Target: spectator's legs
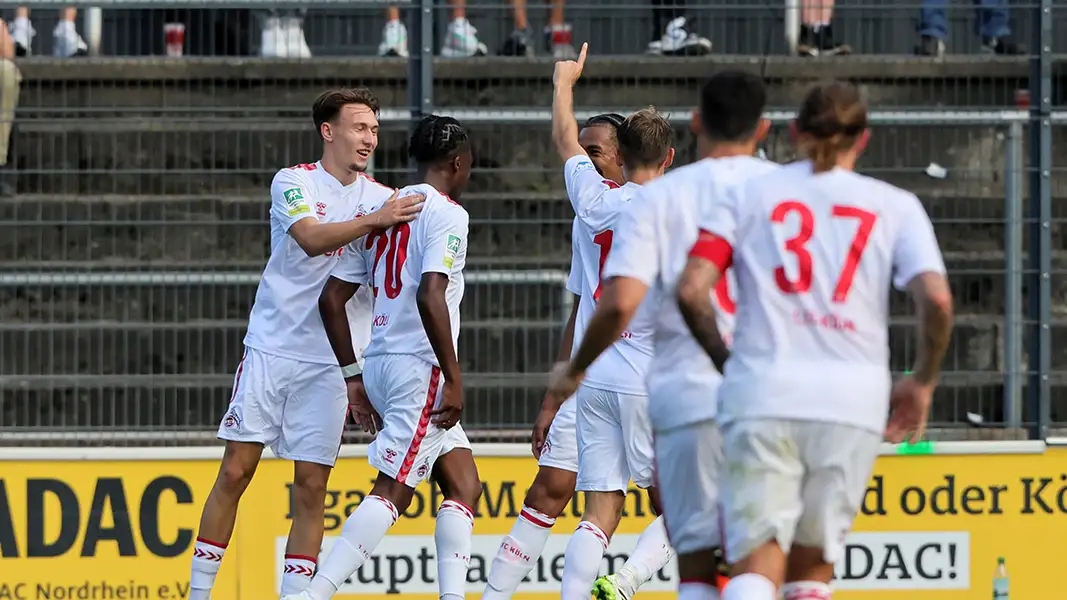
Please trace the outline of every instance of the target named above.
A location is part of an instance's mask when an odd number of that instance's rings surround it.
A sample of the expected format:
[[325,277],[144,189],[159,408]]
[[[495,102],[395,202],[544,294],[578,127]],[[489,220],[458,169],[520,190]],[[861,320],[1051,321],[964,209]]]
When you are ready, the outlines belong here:
[[646,52],[650,54],[657,54],[674,56],[687,55],[701,55],[708,54],[711,50],[712,45],[710,40],[689,31],[689,27],[685,14],[685,5],[684,0],[652,0],[653,20],[655,31],[654,35],[663,35],[658,40],[654,37],[648,46]]
[[85,56],[88,52],[87,45],[78,33],[76,27],[77,9],[73,7],[68,7],[61,10],[59,21],[54,29],[53,56],[60,57]]
[[534,48],[530,41],[530,34],[528,20],[526,0],[511,0],[511,4],[513,16],[513,30],[500,49],[499,54],[506,56],[534,56]]
[[452,8],[452,18],[442,48],[441,55],[445,57],[463,57],[482,56],[487,54],[487,48],[477,37],[477,31],[469,22],[466,17],[466,0],[449,0]]
[[945,51],[945,41],[948,36],[948,22],[946,14],[947,0],[924,0],[920,11],[919,30],[921,42],[915,53],[923,56],[942,57]]
[[379,56],[408,57],[408,51],[407,32],[406,27],[401,18],[399,9],[395,6],[391,6],[386,9],[385,16],[385,24],[383,28],[382,39],[378,52]]
[[548,25],[545,31],[548,49],[557,60],[564,60],[576,58],[576,54],[572,39],[571,26],[564,22],[564,6],[565,0],[552,0]]
[[998,54],[1022,54],[1024,50],[1020,46],[1009,39],[1010,29],[1008,18],[1008,9],[1006,0],[973,0],[977,8],[976,23],[977,32],[982,40],[983,48],[986,52]]
[[21,74],[12,59],[16,56],[13,38],[8,32],[7,24],[0,20],[0,174],[0,196],[11,196],[15,194],[15,183],[10,174],[8,163],[10,159],[9,152],[13,143],[13,131],[15,111],[18,103]]
[[832,23],[834,0],[801,0],[801,20],[802,26],[798,54],[804,56],[841,55],[851,53],[851,47],[838,43],[834,37]]
[[26,7],[17,7],[14,20],[11,23],[9,28],[14,47],[15,56],[28,56],[31,52],[31,48],[32,40],[36,33],[32,26],[29,18],[30,10]]
[[266,58],[310,58],[312,55],[307,43],[302,26],[304,11],[296,11],[284,14],[272,8],[266,15],[263,25],[260,54]]

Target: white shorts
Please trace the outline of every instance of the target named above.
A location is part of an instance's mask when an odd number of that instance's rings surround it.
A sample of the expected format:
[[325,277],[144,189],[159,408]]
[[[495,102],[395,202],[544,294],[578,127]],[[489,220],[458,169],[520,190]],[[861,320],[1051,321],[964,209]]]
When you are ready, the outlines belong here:
[[718,482],[723,458],[723,438],[713,419],[655,432],[654,437],[656,483],[659,491],[668,538],[679,555],[720,547],[722,543]]
[[270,447],[276,456],[284,459],[333,466],[336,460],[347,418],[348,407],[346,387],[338,366],[305,362],[270,354],[247,347],[236,372],[231,402],[218,430],[218,438],[230,441],[260,443]]
[[834,563],[843,557],[844,542],[860,506],[880,448],[881,436],[871,431],[843,424],[777,419],[751,419],[732,422],[723,427],[725,463],[721,480],[723,520],[725,524],[726,558],[731,564],[748,556],[761,545],[775,539],[786,553],[794,545],[823,549],[825,562]]
[[578,473],[578,449],[576,433],[576,403],[575,396],[571,396],[562,405],[552,423],[538,462],[538,466],[555,468],[575,473]]
[[383,426],[368,449],[368,463],[380,472],[413,488],[430,476],[434,464],[438,457],[458,448],[471,448],[466,436],[459,424],[449,430],[441,429],[432,423],[430,415],[441,403],[444,380],[439,368],[416,356],[391,354],[366,357],[362,378],[370,401],[381,417]]
[[576,422],[579,463],[576,491],[627,492],[631,479],[638,488],[645,489],[653,485],[653,457],[651,428],[648,413],[648,397],[603,390],[581,385],[576,393],[577,415]]

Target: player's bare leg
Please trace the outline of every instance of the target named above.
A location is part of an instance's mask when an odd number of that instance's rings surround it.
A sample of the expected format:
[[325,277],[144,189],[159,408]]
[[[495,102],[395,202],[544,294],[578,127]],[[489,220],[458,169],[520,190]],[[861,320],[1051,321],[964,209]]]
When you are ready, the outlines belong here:
[[778,588],[782,585],[785,572],[787,556],[776,540],[773,539],[756,548],[751,554],[731,565],[732,578],[723,595],[723,600],[776,600]]
[[590,592],[599,572],[601,562],[609,542],[619,523],[626,495],[620,491],[603,492],[597,491],[586,492],[586,502],[582,520],[577,527],[566,548],[564,562],[564,571],[562,577],[561,595],[563,600],[585,599],[590,596]]
[[227,441],[216,480],[204,504],[192,561],[189,600],[208,600],[226,548],[234,529],[239,502],[255,472],[263,450],[263,445],[258,443]]
[[507,537],[503,540],[490,568],[486,588],[482,596],[483,600],[504,600],[511,597],[536,564],[544,549],[556,520],[573,497],[577,476],[575,472],[553,467],[541,466],[526,495],[521,513]]
[[466,580],[470,560],[475,509],[482,495],[482,484],[470,449],[456,448],[439,457],[433,466],[433,477],[441,488],[445,498],[438,510],[435,529],[435,542],[437,557],[439,597],[443,600],[462,600],[465,596]]
[[823,549],[804,546],[794,544],[791,548],[787,562],[785,581],[780,590],[784,600],[798,600],[802,598],[814,600],[831,600],[831,589],[829,584],[833,576],[833,565],[825,562]]
[[341,585],[364,564],[398,518],[410,505],[414,492],[412,488],[383,473],[379,473],[370,492],[347,518],[341,530],[340,537],[323,560],[309,586],[295,598],[314,600],[329,600]]
[[294,465],[294,478],[291,492],[292,498],[293,515],[285,552],[281,591],[282,595],[296,594],[304,590],[309,584],[314,573],[321,546],[324,530],[324,507],[328,480],[332,470],[330,466],[310,462],[296,461]]

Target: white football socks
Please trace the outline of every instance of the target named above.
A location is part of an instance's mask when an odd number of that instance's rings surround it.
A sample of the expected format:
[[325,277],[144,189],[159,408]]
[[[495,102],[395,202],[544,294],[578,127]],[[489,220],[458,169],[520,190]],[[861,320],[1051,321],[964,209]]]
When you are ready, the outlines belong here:
[[829,584],[821,582],[810,581],[795,582],[785,583],[781,588],[782,596],[784,600],[831,600],[832,593]]
[[753,573],[744,573],[735,577],[732,577],[723,594],[723,600],[777,600],[777,591],[773,582],[764,576]]
[[502,542],[492,563],[482,600],[505,600],[512,597],[524,579],[534,567],[542,553],[555,523],[554,518],[524,505],[520,514],[509,534]]
[[372,553],[398,518],[398,510],[388,499],[373,495],[368,495],[347,518],[342,528],[340,537],[322,562],[307,591],[312,600],[329,600],[341,585],[369,559]]
[[457,501],[445,500],[441,505],[438,511],[435,530],[435,542],[437,557],[439,596],[442,600],[463,600],[465,596],[466,581],[470,560],[474,515],[472,509]]
[[209,600],[211,591],[220,567],[227,544],[212,541],[198,537],[195,542],[192,562],[189,595],[189,600]]
[[602,560],[608,544],[608,538],[600,528],[588,521],[582,521],[578,525],[565,550],[564,567],[561,584],[561,600],[588,600],[594,583],[599,573]]
[[720,600],[720,596],[717,587],[713,584],[695,581],[682,581],[679,586],[679,592],[676,600]]
[[625,563],[616,574],[617,578],[623,580],[616,583],[633,587],[625,597],[632,597],[640,587],[646,583],[673,558],[674,552],[668,540],[664,522],[662,516],[652,522],[641,534],[638,539],[634,550]]
[[291,554],[285,554],[281,588],[281,596],[298,594],[308,587],[315,572],[317,559],[313,557]]

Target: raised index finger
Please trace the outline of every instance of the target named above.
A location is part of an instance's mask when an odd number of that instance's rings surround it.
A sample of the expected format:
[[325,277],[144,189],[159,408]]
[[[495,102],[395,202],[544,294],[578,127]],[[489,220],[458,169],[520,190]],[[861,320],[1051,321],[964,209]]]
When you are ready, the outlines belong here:
[[588,43],[583,43],[577,61],[578,66],[580,69],[583,68],[587,57],[588,47]]

